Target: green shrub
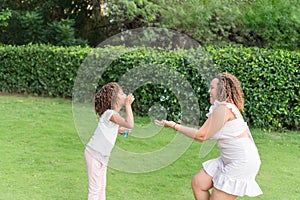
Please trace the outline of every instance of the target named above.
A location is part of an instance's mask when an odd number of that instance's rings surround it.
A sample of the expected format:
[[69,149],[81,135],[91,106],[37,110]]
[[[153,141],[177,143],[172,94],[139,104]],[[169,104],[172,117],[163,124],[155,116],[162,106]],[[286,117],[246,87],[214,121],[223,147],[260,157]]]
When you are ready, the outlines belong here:
[[42,40],[43,26],[43,22],[42,15],[38,12],[28,12],[28,10],[25,14],[21,15],[19,20],[20,20],[21,27],[23,31],[21,35],[20,32],[18,35],[20,34],[22,39],[22,44],[33,43],[37,43],[41,41]]
[[3,32],[0,36],[0,42],[4,44],[22,45],[32,43],[36,44],[37,43],[50,44],[58,46],[75,46],[79,45],[83,46],[87,46],[87,41],[76,37],[75,32],[74,23],[75,23],[73,19],[62,19],[59,21],[52,21],[48,23],[43,19],[41,12],[37,11],[26,11],[12,10],[8,19],[8,13],[2,12],[5,14],[2,18],[4,19],[5,26],[1,28],[1,13],[0,16],[0,30],[3,29]]
[[255,46],[263,48],[277,48],[289,50],[299,50],[300,46],[300,14],[299,10],[300,0],[242,0],[216,0],[212,1],[196,0],[183,1],[165,0],[160,3],[165,4],[164,9],[161,9],[161,16],[160,25],[169,29],[177,30],[191,36],[196,40],[203,45],[221,45],[230,43],[235,44],[242,44],[245,46]]
[[9,46],[0,46],[0,67],[1,92],[19,93],[27,93],[45,96],[62,97],[71,97],[73,84],[73,80],[76,75],[77,70],[87,53],[87,49],[76,47],[58,47],[43,45]]
[[76,39],[75,36],[74,21],[75,20],[65,19],[67,20],[62,19],[61,21],[54,21],[50,23],[48,23],[48,26],[44,32],[45,39],[44,40],[45,43],[49,43],[53,45],[60,46],[69,46],[80,45],[84,46],[88,43],[85,41],[80,39]]
[[6,21],[11,17],[12,13],[11,15],[11,10],[7,9],[1,9],[0,12],[0,32],[2,32],[5,27],[8,26],[8,22]]
[[261,38],[265,44],[262,46],[267,47],[289,49],[299,49],[300,31],[300,20],[299,5],[300,1],[298,0],[289,1],[285,0],[262,0],[258,1],[253,1],[246,6],[245,7],[242,12],[243,12],[242,20],[246,29],[251,30],[249,33],[255,33],[256,36],[253,41],[259,41],[259,38]]
[[[105,58],[113,62],[103,70],[99,68],[91,73],[82,71],[86,79],[99,78],[99,82],[92,85],[81,84],[82,92],[79,96],[85,96],[90,91],[95,91],[102,85],[108,82],[122,80],[124,73],[129,80],[121,85],[126,88],[136,84],[140,87],[134,88],[136,100],[133,106],[136,114],[146,115],[154,103],[159,103],[166,108],[170,118],[188,123],[190,118],[199,118],[201,123],[205,118],[205,114],[209,105],[207,89],[207,84],[214,72],[230,72],[240,79],[245,95],[245,110],[243,114],[251,126],[268,130],[279,129],[299,129],[300,117],[300,73],[299,69],[300,59],[300,52],[252,48],[245,48],[237,46],[231,46],[219,48],[213,47],[206,47],[206,54],[201,50],[184,50],[168,51],[160,49],[113,47],[108,47],[104,49],[98,49],[91,54],[92,49],[76,47],[58,47],[42,45],[29,45],[25,46],[0,46],[0,87],[2,92],[35,94],[37,95],[70,98],[79,67],[85,62],[88,55],[97,58]],[[191,93],[180,92],[176,91],[177,86],[182,88],[191,85],[199,105],[199,110],[195,107],[182,107],[182,105],[191,105],[192,100]],[[84,63],[89,67],[105,64],[102,59],[93,59],[92,63]],[[165,79],[163,84],[153,84],[146,79],[150,77],[157,79]],[[189,82],[176,82],[176,86],[172,80],[177,76],[181,76]],[[133,69],[137,69],[136,77],[130,75]],[[171,74],[170,77],[163,78],[159,75]],[[151,71],[153,66],[159,66]],[[215,64],[207,64],[213,61]],[[180,113],[184,109],[186,113]]]

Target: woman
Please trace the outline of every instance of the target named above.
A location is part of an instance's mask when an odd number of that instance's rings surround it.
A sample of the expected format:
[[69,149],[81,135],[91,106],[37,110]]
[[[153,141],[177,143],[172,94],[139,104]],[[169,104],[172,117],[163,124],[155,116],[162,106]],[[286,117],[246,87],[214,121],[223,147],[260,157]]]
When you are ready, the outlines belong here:
[[[215,159],[210,160],[203,163],[203,168],[192,178],[192,187],[194,194],[196,200],[232,200],[239,196],[256,196],[263,193],[255,180],[257,174],[261,163],[257,149],[247,125],[240,112],[244,107],[243,92],[240,83],[237,78],[230,74],[226,73],[221,73],[211,81],[209,90],[211,106],[207,115],[207,119],[203,125],[198,129],[190,128],[176,123],[172,121],[168,121],[164,120],[160,121],[156,120],[156,124],[161,126],[170,127],[197,141],[201,142],[210,139],[216,139],[220,150],[220,157]],[[211,193],[208,191],[212,189]]]

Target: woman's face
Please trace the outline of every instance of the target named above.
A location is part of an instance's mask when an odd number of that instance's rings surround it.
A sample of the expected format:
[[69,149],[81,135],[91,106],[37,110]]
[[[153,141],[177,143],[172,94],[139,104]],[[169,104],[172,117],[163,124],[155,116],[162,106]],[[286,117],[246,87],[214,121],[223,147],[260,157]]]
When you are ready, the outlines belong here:
[[214,104],[214,103],[217,98],[217,88],[219,81],[217,78],[215,78],[211,81],[210,86],[208,93],[210,94],[210,104]]

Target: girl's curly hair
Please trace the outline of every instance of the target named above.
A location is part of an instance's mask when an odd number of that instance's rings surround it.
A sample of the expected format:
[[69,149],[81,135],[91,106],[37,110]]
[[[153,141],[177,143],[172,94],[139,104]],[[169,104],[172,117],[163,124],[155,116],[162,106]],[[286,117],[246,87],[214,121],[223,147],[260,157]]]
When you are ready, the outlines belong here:
[[217,99],[220,101],[226,101],[226,102],[235,104],[239,110],[243,110],[244,108],[244,94],[242,90],[241,85],[239,81],[236,77],[231,74],[227,73],[222,73],[216,76],[216,77],[219,81],[217,91],[218,89]]
[[115,105],[117,105],[117,95],[122,88],[115,82],[110,82],[103,86],[96,94],[94,98],[95,111],[100,117],[106,110],[110,109],[114,109]]

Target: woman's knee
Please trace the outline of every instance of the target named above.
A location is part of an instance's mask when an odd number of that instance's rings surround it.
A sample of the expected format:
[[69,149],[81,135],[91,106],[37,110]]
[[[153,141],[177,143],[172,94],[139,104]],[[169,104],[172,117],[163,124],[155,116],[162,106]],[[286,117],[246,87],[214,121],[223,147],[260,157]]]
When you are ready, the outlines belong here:
[[194,176],[193,177],[191,183],[193,189],[199,187],[200,182],[199,184],[199,178],[198,180],[197,175],[196,175]]
[[203,169],[193,177],[192,180],[191,184],[193,189],[208,190],[213,187],[212,182],[212,178],[213,177],[209,176]]

